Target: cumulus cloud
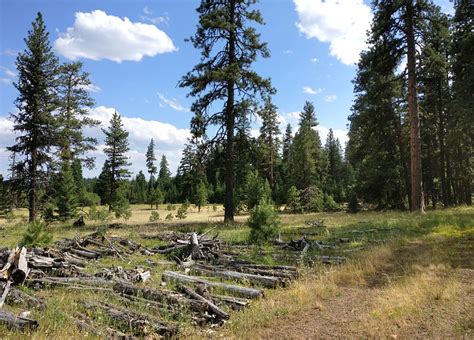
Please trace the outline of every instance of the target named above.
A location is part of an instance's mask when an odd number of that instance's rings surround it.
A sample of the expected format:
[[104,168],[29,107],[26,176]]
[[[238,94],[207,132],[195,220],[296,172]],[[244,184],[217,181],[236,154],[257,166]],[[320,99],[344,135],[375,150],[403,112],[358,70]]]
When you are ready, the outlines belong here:
[[184,112],[189,112],[189,108],[185,107],[182,105],[174,98],[171,99],[166,97],[161,93],[157,93],[161,101],[169,106],[173,109],[177,111]]
[[340,60],[343,64],[350,65],[356,63],[359,59],[360,52],[366,48],[366,33],[369,29],[372,18],[371,8],[361,0],[294,0],[295,7],[298,17],[297,27],[308,39],[315,38],[322,42],[327,42],[330,46],[330,54]]
[[142,11],[143,14],[140,16],[141,20],[150,22],[155,25],[159,24],[163,24],[168,25],[169,21],[169,17],[166,12],[165,14],[161,16],[153,16],[153,11],[147,6],[145,6]]
[[139,61],[145,56],[152,57],[162,53],[173,52],[177,50],[169,36],[164,32],[153,25],[148,24],[131,22],[127,17],[122,18],[110,15],[100,10],[96,10],[89,13],[79,12],[75,13],[75,21],[73,27],[68,27],[66,33],[60,33],[59,37],[54,43],[55,49],[69,59],[74,60],[81,58],[96,60],[108,59],[119,63],[125,60]]
[[1,78],[0,76],[0,82],[5,83],[3,84],[9,85],[14,81],[16,77],[16,73],[8,68],[2,66],[0,69],[2,76]]
[[308,86],[304,86],[303,88],[303,92],[307,94],[313,95],[317,95],[324,91],[320,88],[314,89]]
[[[189,129],[180,129],[171,124],[162,122],[155,120],[147,120],[142,118],[121,116],[124,127],[129,133],[130,150],[128,155],[132,164],[131,171],[135,174],[141,170],[145,172],[146,149],[152,137],[155,142],[156,152],[159,158],[163,153],[169,161],[171,171],[175,172],[181,158],[181,152],[190,135]],[[107,129],[111,118],[116,109],[111,107],[99,106],[90,110],[90,117],[101,122],[100,127],[89,129],[85,132],[89,136],[96,137],[102,145],[104,139],[104,135],[100,128]],[[85,172],[89,176],[97,175],[105,159],[102,146],[92,155],[96,157],[96,169],[91,172]]]
[[84,89],[89,92],[92,92],[97,93],[101,91],[102,90],[98,85],[91,83],[90,84],[85,86],[80,86]]
[[284,50],[283,53],[286,54],[293,54],[293,51],[291,50]]
[[332,102],[336,100],[337,99],[337,95],[328,95],[325,97],[325,101],[328,102]]
[[[349,138],[348,137],[347,130],[339,129],[333,129],[333,133],[335,138],[338,139],[341,144],[341,145],[344,149],[346,144],[347,143]],[[329,132],[329,128],[319,125],[315,128],[319,133],[323,146],[325,143],[326,138]]]

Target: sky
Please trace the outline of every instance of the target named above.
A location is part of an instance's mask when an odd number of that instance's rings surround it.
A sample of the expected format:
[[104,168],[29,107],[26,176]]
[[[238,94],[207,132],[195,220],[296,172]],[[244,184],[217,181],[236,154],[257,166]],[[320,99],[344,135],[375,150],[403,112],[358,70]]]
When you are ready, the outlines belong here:
[[[14,101],[18,94],[12,83],[17,80],[15,61],[18,53],[25,49],[24,40],[38,11],[42,12],[52,46],[61,62],[81,60],[84,64],[83,70],[89,73],[92,83],[89,90],[96,103],[89,115],[101,121],[101,127],[106,128],[114,110],[121,114],[125,128],[129,131],[131,171],[136,174],[141,170],[145,172],[145,152],[150,139],[154,138],[158,157],[164,154],[168,158],[172,172],[176,171],[184,144],[189,136],[189,125],[192,114],[189,110],[193,98],[187,96],[189,89],[177,87],[179,80],[200,61],[200,52],[185,40],[194,34],[198,23],[198,1],[184,0],[127,1],[123,0],[0,0],[0,173],[8,177],[8,154],[6,147],[12,145],[15,137],[9,115],[16,110]],[[272,101],[278,108],[282,132],[288,123],[296,130],[300,112],[308,99],[314,103],[319,124],[318,129],[323,143],[330,127],[343,145],[347,142],[347,120],[353,100],[353,80],[360,52],[366,47],[365,40],[372,16],[369,2],[360,0],[261,0],[256,6],[261,12],[266,24],[257,28],[263,42],[267,42],[272,56],[267,59],[259,59],[253,68],[263,77],[270,77],[277,92]],[[103,134],[99,128],[87,129],[86,134],[99,139],[98,149],[90,155],[97,157],[95,170],[85,170],[84,176],[90,177],[98,175],[104,161],[103,146]],[[453,4],[447,0],[435,0],[445,13],[453,13]],[[252,123],[252,135],[258,135],[259,121],[255,118]]]

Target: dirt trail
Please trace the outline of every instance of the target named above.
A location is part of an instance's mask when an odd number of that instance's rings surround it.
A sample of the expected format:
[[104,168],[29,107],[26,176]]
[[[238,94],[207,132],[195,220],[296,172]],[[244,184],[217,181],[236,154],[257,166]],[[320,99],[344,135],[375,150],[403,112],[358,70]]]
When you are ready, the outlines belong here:
[[[455,297],[446,305],[442,302],[438,303],[436,297],[429,301],[420,302],[422,313],[413,318],[399,320],[395,318],[394,322],[385,325],[386,329],[367,330],[367,320],[371,319],[381,300],[393,285],[388,283],[402,282],[403,277],[400,273],[400,268],[407,268],[414,264],[421,264],[431,257],[425,256],[433,250],[422,244],[411,244],[396,251],[396,256],[382,267],[379,272],[369,278],[366,286],[339,287],[337,295],[323,301],[322,304],[293,316],[283,316],[273,321],[271,326],[258,333],[257,337],[264,339],[343,339],[366,338],[378,334],[384,338],[437,338],[474,338],[474,285],[474,270],[469,268],[470,259],[466,258],[463,264],[455,269],[450,270],[450,278],[455,278],[458,289],[461,294]],[[402,259],[410,259],[408,263],[401,263]]]
[[324,306],[316,307],[310,310],[283,320],[279,320],[274,327],[259,335],[261,338],[270,339],[333,339],[350,337],[355,338],[362,337],[352,329],[354,324],[356,323],[371,310],[375,299],[376,291],[371,289],[361,288],[341,288],[339,296],[324,302]]

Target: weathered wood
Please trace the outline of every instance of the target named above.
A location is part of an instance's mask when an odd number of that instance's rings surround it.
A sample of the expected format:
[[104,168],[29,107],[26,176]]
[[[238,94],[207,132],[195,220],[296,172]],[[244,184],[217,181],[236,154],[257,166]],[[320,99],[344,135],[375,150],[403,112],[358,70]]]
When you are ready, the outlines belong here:
[[118,293],[125,295],[140,297],[144,299],[156,302],[188,306],[192,310],[201,312],[206,309],[204,304],[187,298],[186,297],[174,294],[170,291],[159,290],[146,287],[142,288],[134,286],[129,284],[123,283],[117,283],[113,286],[113,290]]
[[0,299],[0,309],[4,308],[3,307],[3,305],[7,297],[10,290],[11,285],[11,281],[9,279],[5,284],[4,286],[2,295]]
[[22,330],[32,330],[37,329],[38,325],[37,321],[28,318],[24,318],[3,310],[0,310],[0,323],[4,323],[7,327]]
[[11,273],[11,278],[14,284],[19,284],[23,283],[27,276],[29,271],[28,266],[26,255],[28,250],[24,247],[22,247],[18,253],[16,257],[14,268]]
[[71,248],[67,250],[69,252],[76,255],[90,259],[96,259],[100,256],[96,253],[93,253],[89,251],[85,251],[72,248]]
[[248,305],[249,301],[246,299],[239,298],[230,296],[216,295],[211,295],[211,296],[214,301],[219,301],[227,305],[233,309],[236,310],[240,310],[244,308]]
[[296,278],[295,277],[297,276],[295,272],[289,272],[281,270],[272,270],[262,269],[247,267],[240,267],[235,269],[242,272],[245,272],[260,275],[278,277],[285,279],[291,280]]
[[36,283],[34,282],[43,283],[49,283],[51,284],[58,283],[58,284],[62,283],[81,284],[87,286],[109,286],[113,285],[116,281],[101,279],[103,278],[91,277],[45,277],[40,279],[28,279],[27,282]]
[[277,270],[282,270],[292,272],[297,272],[297,268],[293,266],[275,265],[252,264],[244,263],[238,263],[236,262],[231,264],[232,266],[237,267],[256,268],[256,269]]
[[253,288],[248,288],[240,286],[227,284],[219,282],[214,282],[197,277],[189,276],[174,272],[170,271],[165,271],[162,276],[162,280],[166,282],[170,281],[174,281],[182,283],[204,283],[207,287],[216,288],[220,288],[231,293],[248,298],[259,298],[263,296],[263,292],[261,290]]
[[285,286],[286,282],[280,278],[239,272],[226,270],[222,270],[218,268],[209,266],[197,265],[192,267],[192,271],[205,276],[218,277],[226,279],[235,280],[239,282],[245,282],[247,281],[251,283],[261,285],[267,288],[275,289],[278,285]]
[[182,285],[178,288],[191,297],[206,304],[211,311],[217,316],[222,319],[226,319],[225,320],[229,319],[229,315],[224,311],[214,304],[213,302],[198,294],[188,287]]

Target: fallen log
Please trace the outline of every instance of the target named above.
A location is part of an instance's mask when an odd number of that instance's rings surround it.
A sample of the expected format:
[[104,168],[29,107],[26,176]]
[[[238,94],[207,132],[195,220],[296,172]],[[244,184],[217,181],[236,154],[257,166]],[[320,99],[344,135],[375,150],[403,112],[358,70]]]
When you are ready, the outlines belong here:
[[2,310],[0,310],[0,323],[4,323],[7,327],[22,330],[33,330],[37,328],[38,324],[36,320],[21,317],[9,312]]
[[0,309],[2,309],[5,301],[10,290],[11,282],[9,279],[5,284],[4,286],[2,295],[0,299]]
[[123,295],[133,296],[138,297],[154,302],[158,302],[172,305],[174,304],[187,306],[192,310],[201,312],[206,309],[204,304],[187,298],[183,296],[175,295],[171,291],[166,291],[158,290],[146,287],[142,288],[131,285],[124,283],[116,283],[113,287],[114,291]]
[[42,278],[35,279],[37,278],[27,280],[28,283],[46,283],[53,284],[57,283],[59,284],[63,283],[76,284],[81,284],[87,286],[109,286],[113,285],[116,281],[101,279],[103,278],[91,277],[46,277]]
[[274,270],[282,270],[292,272],[297,272],[297,268],[293,266],[275,265],[252,264],[246,263],[239,263],[235,262],[230,264],[235,267],[255,268],[257,269]]
[[216,300],[227,305],[233,309],[236,310],[240,310],[248,305],[249,301],[246,299],[239,298],[230,296],[216,295],[211,295],[212,298],[215,302]]
[[93,253],[89,251],[80,250],[72,248],[71,248],[67,250],[69,252],[76,255],[89,259],[96,259],[100,256],[96,253]]
[[221,270],[217,268],[213,267],[200,265],[195,265],[197,266],[192,267],[192,271],[205,276],[212,277],[217,277],[226,279],[235,280],[239,282],[245,282],[247,281],[253,284],[257,284],[269,288],[275,289],[278,285],[285,286],[286,282],[280,278],[267,276],[263,276],[254,274],[225,270]]
[[266,276],[270,276],[277,277],[290,280],[295,279],[296,276],[294,272],[280,271],[274,270],[260,269],[248,267],[238,267],[240,268],[236,268],[236,270],[243,272],[249,273]]
[[162,275],[162,280],[166,282],[174,281],[181,283],[194,283],[192,284],[200,283],[204,284],[208,287],[214,288],[219,288],[225,291],[231,292],[231,293],[248,298],[259,298],[263,296],[263,291],[258,289],[252,288],[248,288],[240,286],[227,284],[219,282],[214,282],[210,281],[197,277],[185,275],[178,273],[170,271],[165,271]]
[[206,304],[211,311],[217,316],[222,319],[226,319],[225,320],[229,319],[229,314],[224,311],[217,306],[211,301],[198,294],[188,287],[182,285],[178,288],[186,294],[193,298]]

